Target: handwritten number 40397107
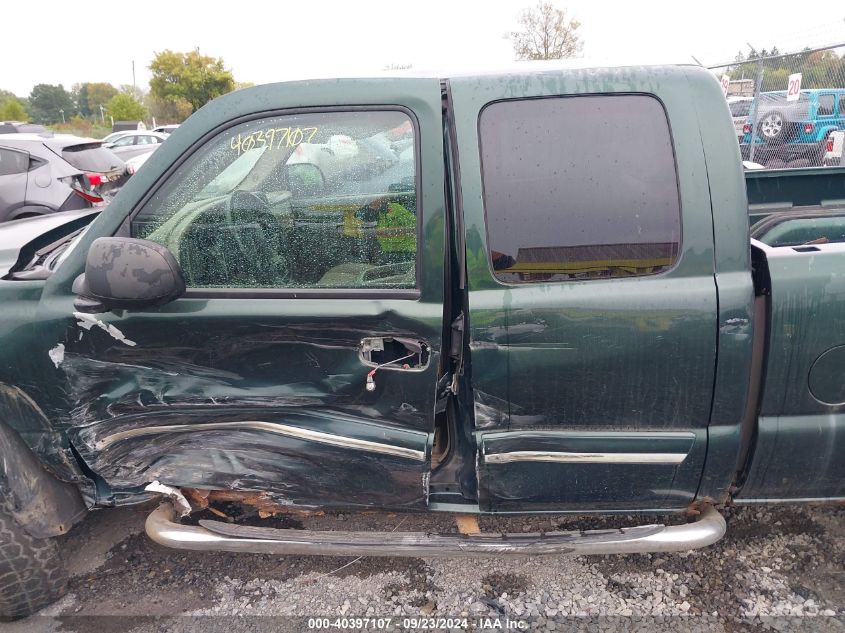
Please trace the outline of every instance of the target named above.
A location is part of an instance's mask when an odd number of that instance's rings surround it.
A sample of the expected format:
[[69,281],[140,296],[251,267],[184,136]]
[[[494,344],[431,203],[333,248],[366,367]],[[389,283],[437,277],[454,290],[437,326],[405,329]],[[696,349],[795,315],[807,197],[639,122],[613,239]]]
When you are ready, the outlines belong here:
[[236,150],[239,155],[252,149],[265,147],[269,150],[275,150],[296,147],[302,143],[309,143],[318,130],[318,127],[285,127],[283,128],[272,128],[265,130],[257,130],[247,135],[243,135],[239,133],[231,138],[230,145],[231,149]]

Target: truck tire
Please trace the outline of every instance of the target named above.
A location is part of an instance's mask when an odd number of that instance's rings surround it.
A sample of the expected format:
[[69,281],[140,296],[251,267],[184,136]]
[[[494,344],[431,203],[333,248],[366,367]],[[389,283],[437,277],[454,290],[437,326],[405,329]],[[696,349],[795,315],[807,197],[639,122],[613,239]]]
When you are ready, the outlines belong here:
[[788,128],[788,122],[784,113],[778,110],[772,110],[759,120],[757,127],[761,139],[766,142],[782,142],[787,140]]
[[0,621],[10,621],[25,617],[56,600],[64,593],[66,586],[65,575],[57,545],[53,539],[38,539],[31,536],[20,527],[12,515],[6,491],[0,488]]

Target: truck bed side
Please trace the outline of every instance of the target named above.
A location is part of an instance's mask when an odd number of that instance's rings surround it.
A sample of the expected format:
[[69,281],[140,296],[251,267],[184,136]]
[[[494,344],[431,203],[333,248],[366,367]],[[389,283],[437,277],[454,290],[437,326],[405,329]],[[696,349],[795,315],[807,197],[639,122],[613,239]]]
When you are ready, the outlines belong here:
[[757,276],[759,293],[767,296],[767,351],[763,371],[764,388],[760,403],[752,462],[737,500],[741,502],[820,499],[845,497],[845,462],[839,457],[845,448],[845,176],[845,169],[747,173],[752,245],[756,265],[765,269]]

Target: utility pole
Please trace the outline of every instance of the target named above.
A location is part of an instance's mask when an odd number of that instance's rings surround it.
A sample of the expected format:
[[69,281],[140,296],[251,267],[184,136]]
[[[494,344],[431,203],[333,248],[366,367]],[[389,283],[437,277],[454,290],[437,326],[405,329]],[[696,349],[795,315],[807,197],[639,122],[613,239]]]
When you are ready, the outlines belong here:
[[135,63],[133,59],[132,61],[132,75],[133,79],[132,83],[133,87],[133,98],[135,98],[136,94],[136,84],[135,67]]
[[64,109],[59,109],[59,111],[61,115],[63,124],[65,124],[66,123],[65,118]]
[[752,102],[752,106],[750,115],[751,119],[751,135],[749,153],[749,162],[755,162],[755,153],[757,126],[757,113],[760,96],[761,87],[763,75],[763,58],[749,42],[748,45],[752,53],[758,56],[757,74],[755,83],[754,98]]
[[102,104],[100,104],[99,107],[101,114],[101,120],[103,125],[105,125],[104,114],[104,108]]

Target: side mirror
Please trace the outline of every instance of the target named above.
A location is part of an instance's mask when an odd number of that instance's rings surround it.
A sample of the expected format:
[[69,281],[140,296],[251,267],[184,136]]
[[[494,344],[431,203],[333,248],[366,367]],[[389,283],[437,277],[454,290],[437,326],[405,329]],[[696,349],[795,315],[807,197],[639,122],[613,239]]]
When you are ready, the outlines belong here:
[[74,305],[82,312],[100,312],[112,309],[143,309],[159,306],[174,300],[185,293],[186,287],[183,273],[177,261],[167,248],[148,240],[114,237],[103,237],[95,240],[88,251],[84,275],[80,276],[74,284],[73,291],[80,295]]

